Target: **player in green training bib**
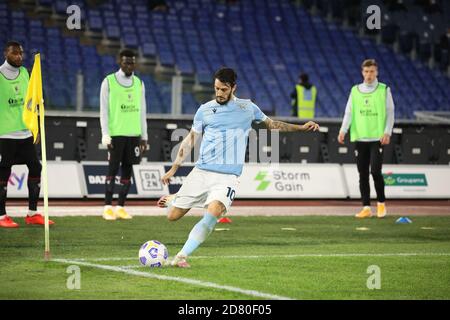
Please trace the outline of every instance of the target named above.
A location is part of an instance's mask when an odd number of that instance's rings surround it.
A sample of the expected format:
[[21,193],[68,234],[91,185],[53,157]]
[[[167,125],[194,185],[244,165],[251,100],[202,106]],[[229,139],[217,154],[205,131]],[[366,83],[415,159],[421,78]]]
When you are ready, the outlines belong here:
[[[105,205],[102,217],[107,220],[124,219],[132,219],[131,215],[125,211],[124,206],[131,185],[132,169],[133,164],[138,164],[147,145],[146,105],[144,84],[134,73],[136,65],[136,57],[133,51],[125,49],[119,53],[118,63],[120,67],[118,71],[107,76],[102,83],[100,97],[100,118],[102,134],[102,142],[108,149],[109,166],[105,184]],[[119,166],[121,169],[121,173],[118,202],[116,210],[112,210],[112,202]]]
[[[26,164],[28,168],[27,184],[29,199],[29,210],[25,220],[26,224],[44,225],[44,217],[36,211],[39,198],[40,190],[41,171],[42,167],[38,158],[34,144],[31,132],[27,129],[22,120],[22,116],[24,101],[27,91],[29,79],[28,71],[22,66],[23,60],[23,49],[21,45],[14,41],[10,41],[5,45],[4,52],[5,62],[0,67],[0,227],[11,228],[17,228],[19,225],[10,218],[6,212],[6,205],[8,181],[11,174],[12,166],[18,164]],[[51,225],[55,223],[50,220],[49,223]]]
[[356,161],[360,179],[359,184],[363,207],[361,211],[355,216],[358,218],[370,218],[372,214],[370,206],[370,189],[369,178],[371,172],[374,182],[378,200],[377,209],[377,217],[382,219],[386,215],[384,179],[382,175],[382,167],[384,146],[390,143],[390,139],[394,123],[394,105],[391,93],[389,87],[385,84],[377,81],[378,69],[376,61],[372,59],[364,61],[362,65],[362,73],[364,80],[363,84],[355,85],[352,89],[348,101],[343,121],[338,138],[339,143],[344,144],[345,135],[350,127],[350,141],[355,143],[355,151]]

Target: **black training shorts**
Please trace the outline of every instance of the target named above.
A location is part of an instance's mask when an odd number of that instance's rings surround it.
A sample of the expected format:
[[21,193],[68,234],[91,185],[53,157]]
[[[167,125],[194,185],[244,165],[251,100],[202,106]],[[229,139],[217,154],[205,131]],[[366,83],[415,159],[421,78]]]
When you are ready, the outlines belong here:
[[10,167],[17,164],[36,164],[40,163],[38,159],[37,154],[35,147],[33,143],[33,136],[25,139],[10,139],[0,138],[0,167]]
[[111,144],[113,146],[107,150],[109,151],[108,158],[109,162],[111,163],[136,164],[140,163],[141,159],[141,155],[139,146],[140,142],[140,137],[113,136]]

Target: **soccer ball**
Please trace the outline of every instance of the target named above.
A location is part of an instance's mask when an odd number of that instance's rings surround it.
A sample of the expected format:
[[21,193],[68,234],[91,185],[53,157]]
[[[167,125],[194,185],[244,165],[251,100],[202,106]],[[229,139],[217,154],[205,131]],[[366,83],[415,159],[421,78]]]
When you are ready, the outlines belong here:
[[168,251],[164,244],[163,244],[155,240],[151,240],[144,243],[141,247],[139,251],[139,260],[142,265],[150,267],[161,267],[165,265],[167,261],[168,257]]

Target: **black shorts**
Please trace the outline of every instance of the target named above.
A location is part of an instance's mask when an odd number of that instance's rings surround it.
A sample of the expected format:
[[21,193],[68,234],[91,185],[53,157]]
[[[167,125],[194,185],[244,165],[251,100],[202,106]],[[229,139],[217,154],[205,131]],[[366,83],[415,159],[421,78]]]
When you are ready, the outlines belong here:
[[10,167],[17,164],[24,164],[31,165],[35,164],[40,167],[40,164],[35,147],[33,143],[33,136],[25,139],[0,139],[0,167]]
[[140,142],[140,137],[132,137],[118,136],[114,136],[111,143],[113,147],[108,149],[108,159],[110,163],[118,163],[129,164],[131,165],[140,163],[141,159],[141,155],[139,146]]

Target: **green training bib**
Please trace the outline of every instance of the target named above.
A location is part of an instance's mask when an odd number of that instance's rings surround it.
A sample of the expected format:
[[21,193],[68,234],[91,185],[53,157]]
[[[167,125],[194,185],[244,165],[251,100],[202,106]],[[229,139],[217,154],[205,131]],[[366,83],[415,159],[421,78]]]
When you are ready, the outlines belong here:
[[126,87],[119,84],[114,74],[109,74],[107,78],[109,86],[109,128],[110,136],[141,136],[141,104],[142,84],[139,78],[133,75],[133,82],[130,87]]
[[352,120],[350,130],[350,140],[353,142],[362,139],[377,139],[383,137],[386,124],[386,101],[387,87],[384,83],[379,83],[376,89],[370,93],[363,93],[359,90],[357,84],[353,87],[351,92],[352,108]]
[[22,119],[23,107],[29,80],[29,76],[28,71],[23,67],[19,67],[19,75],[13,80],[9,80],[0,72],[0,135],[8,134],[8,133],[25,130],[27,129]]

